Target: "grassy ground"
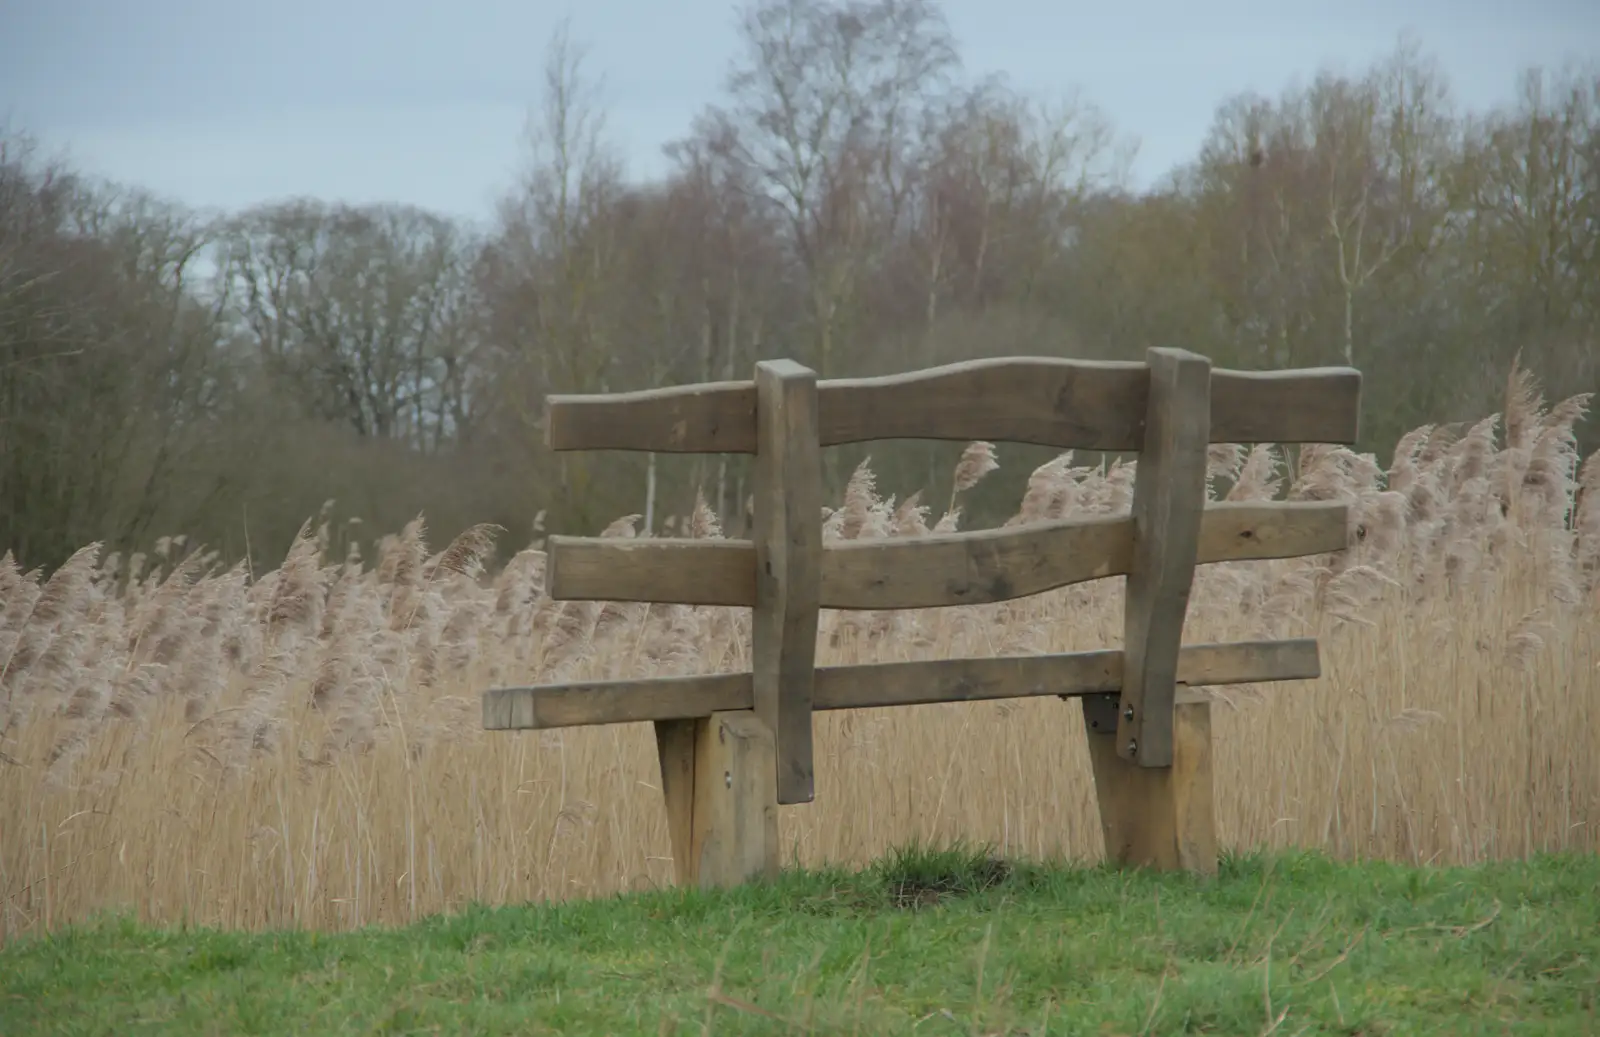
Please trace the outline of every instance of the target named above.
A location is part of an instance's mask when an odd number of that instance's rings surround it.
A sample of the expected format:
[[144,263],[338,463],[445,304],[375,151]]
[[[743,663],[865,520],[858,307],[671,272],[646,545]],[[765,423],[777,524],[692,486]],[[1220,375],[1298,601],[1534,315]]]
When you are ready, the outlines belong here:
[[1314,855],[1229,859],[1215,882],[1088,869],[1011,865],[960,849],[900,852],[866,872],[796,872],[773,884],[713,895],[672,891],[542,907],[480,908],[402,928],[335,935],[156,930],[116,918],[0,949],[0,1034],[617,1034],[762,1033],[961,1034],[1318,1033],[1333,1034],[1502,1033],[1589,1034],[1600,1032],[1600,857],[1563,856],[1470,868],[1426,870],[1383,864],[1342,865]]

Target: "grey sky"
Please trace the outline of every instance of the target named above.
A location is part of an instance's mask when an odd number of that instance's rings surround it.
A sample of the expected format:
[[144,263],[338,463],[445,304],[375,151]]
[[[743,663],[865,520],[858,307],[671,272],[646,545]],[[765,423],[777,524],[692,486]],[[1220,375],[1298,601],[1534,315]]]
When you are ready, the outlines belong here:
[[[538,96],[541,60],[551,29],[569,15],[573,39],[588,47],[587,72],[603,76],[610,133],[636,177],[663,170],[660,146],[683,133],[699,106],[715,98],[734,48],[733,0],[461,0],[448,4],[401,0],[279,0],[262,5],[191,0],[0,0],[0,119],[35,133],[86,170],[144,186],[195,205],[232,208],[298,193],[357,201],[403,201],[470,217],[483,217],[518,167],[526,112]],[[1144,184],[1195,152],[1219,102],[1245,88],[1272,94],[1325,66],[1358,72],[1409,30],[1441,62],[1461,103],[1480,109],[1510,96],[1523,65],[1600,58],[1600,0],[1343,0],[1319,4],[1264,0],[1111,0],[1093,5],[1065,0],[944,0],[968,73],[1003,72],[1028,92],[1061,96],[1077,87],[1141,144],[1135,179]]]

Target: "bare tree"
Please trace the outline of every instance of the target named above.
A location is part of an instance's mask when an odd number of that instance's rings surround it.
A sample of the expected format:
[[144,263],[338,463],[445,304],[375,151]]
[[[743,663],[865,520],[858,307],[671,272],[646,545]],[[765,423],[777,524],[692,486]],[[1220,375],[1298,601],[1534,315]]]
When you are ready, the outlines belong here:
[[954,43],[939,8],[925,0],[757,0],[740,11],[739,31],[742,51],[728,80],[729,105],[710,108],[696,128],[748,173],[749,188],[781,215],[794,256],[805,277],[816,367],[825,377],[831,373],[842,314],[904,218],[915,172],[914,152],[928,112],[958,65]]
[[355,207],[296,201],[250,210],[229,223],[222,266],[229,288],[268,373],[283,380],[309,416],[346,425],[361,436],[403,442],[421,450],[437,450],[456,434],[469,406],[463,351],[471,344],[463,323],[471,239],[452,221],[408,206]]
[[1418,59],[1414,43],[1404,40],[1396,52],[1361,83],[1323,78],[1306,100],[1321,151],[1326,155],[1327,226],[1336,253],[1336,269],[1342,294],[1342,353],[1345,364],[1355,365],[1355,299],[1369,281],[1405,248],[1429,248],[1443,221],[1436,186],[1442,159],[1447,158],[1448,99],[1436,70]]
[[982,310],[992,305],[1026,306],[1038,286],[1051,280],[1054,266],[1066,252],[1076,208],[1092,195],[1116,184],[1126,175],[1127,150],[1117,146],[1108,123],[1096,108],[1074,95],[1048,106],[1009,90],[996,78],[957,94],[943,109],[923,148],[918,218],[908,241],[924,279],[917,296],[924,301],[922,316],[929,329],[936,324],[942,294],[971,309]]
[[192,215],[141,192],[86,182],[59,163],[43,161],[29,137],[0,135],[0,543],[43,563],[60,559],[91,539],[125,542],[141,536],[159,514],[172,515],[196,497],[179,491],[178,483],[190,475],[194,455],[219,417],[218,316],[188,291],[206,239],[205,228]]

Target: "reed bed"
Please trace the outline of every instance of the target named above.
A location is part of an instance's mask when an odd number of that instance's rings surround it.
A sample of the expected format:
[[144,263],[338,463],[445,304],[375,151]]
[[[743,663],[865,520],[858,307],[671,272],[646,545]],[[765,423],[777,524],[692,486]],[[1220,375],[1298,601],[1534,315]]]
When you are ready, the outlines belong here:
[[[529,546],[492,575],[483,568],[498,530],[479,526],[432,554],[420,519],[377,545],[375,561],[330,558],[328,525],[310,520],[278,569],[254,573],[173,539],[125,560],[89,544],[47,579],[0,559],[0,939],[44,931],[114,908],[153,922],[336,929],[405,921],[472,902],[555,900],[670,884],[673,872],[649,724],[522,734],[482,732],[478,693],[492,685],[746,669],[749,619],[746,610],[553,602],[543,591],[544,554]],[[1341,499],[1351,502],[1352,550],[1332,557],[1202,566],[1190,606],[1186,642],[1314,635],[1321,638],[1324,676],[1316,682],[1214,688],[1219,829],[1226,848],[1316,847],[1340,857],[1452,864],[1600,846],[1600,454],[1580,463],[1572,430],[1590,401],[1579,396],[1548,406],[1526,373],[1513,372],[1503,413],[1466,426],[1417,428],[1397,445],[1390,466],[1342,448],[1213,447],[1211,492],[1216,499]],[[1078,708],[1053,698],[818,714],[816,802],[780,812],[786,858],[803,864],[863,862],[911,838],[992,842],[1006,853],[1096,859],[1103,851]],[[820,664],[1091,649],[1121,644],[1122,580],[1117,577],[997,606],[886,613],[823,613]],[[1067,453],[1035,470],[1012,523],[1128,510],[1136,465],[1081,466]],[[919,499],[881,499],[865,463],[824,523],[827,539],[927,535],[932,513]],[[957,494],[932,529],[959,529],[960,499],[1000,462],[989,444],[972,444],[954,475]],[[680,525],[690,536],[719,537],[718,518],[702,504]],[[614,522],[605,535],[636,536],[634,515]]]

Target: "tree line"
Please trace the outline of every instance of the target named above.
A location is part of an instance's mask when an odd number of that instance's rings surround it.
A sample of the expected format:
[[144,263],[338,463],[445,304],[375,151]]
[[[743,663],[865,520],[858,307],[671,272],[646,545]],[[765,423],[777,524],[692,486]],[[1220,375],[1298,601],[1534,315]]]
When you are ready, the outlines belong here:
[[[1003,354],[1140,359],[1148,346],[1179,345],[1240,369],[1353,363],[1365,373],[1363,448],[1386,463],[1397,437],[1416,425],[1471,420],[1499,409],[1513,357],[1563,395],[1600,388],[1600,67],[1528,68],[1499,108],[1463,111],[1434,59],[1409,38],[1359,75],[1321,71],[1301,87],[1224,99],[1197,155],[1145,191],[1129,188],[1130,142],[1086,97],[1044,100],[963,68],[958,45],[934,0],[751,0],[738,14],[739,46],[722,90],[667,149],[671,173],[645,184],[626,177],[581,50],[562,29],[550,40],[524,164],[482,226],[412,207],[288,199],[211,219],[128,185],[95,182],[47,155],[22,131],[0,133],[0,544],[26,565],[53,565],[90,540],[133,551],[169,534],[274,565],[304,521],[329,505],[335,539],[361,545],[423,513],[435,539],[482,521],[506,527],[511,550],[545,530],[590,533],[625,513],[660,534],[703,493],[732,533],[744,528],[749,479],[740,458],[551,454],[542,445],[546,393],[601,392],[748,376],[757,359],[790,356],[828,377],[872,375]],[[886,493],[938,492],[960,444],[873,444],[873,469]],[[1005,446],[990,492],[1000,507],[1047,453]],[[836,492],[867,450],[828,451],[826,475]],[[963,526],[994,520],[979,497]]]

